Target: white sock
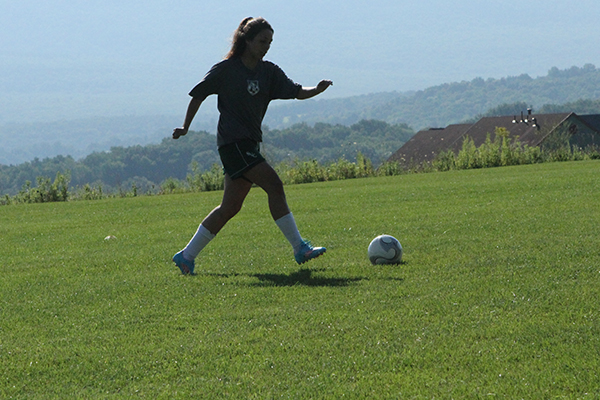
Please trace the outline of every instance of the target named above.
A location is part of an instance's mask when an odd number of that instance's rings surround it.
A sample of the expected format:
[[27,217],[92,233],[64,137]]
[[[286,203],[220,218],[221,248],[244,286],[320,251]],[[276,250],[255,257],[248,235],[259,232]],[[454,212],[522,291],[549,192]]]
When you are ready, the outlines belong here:
[[195,259],[198,255],[215,236],[214,234],[213,234],[201,224],[192,238],[184,249],[183,252],[183,256],[190,261]]
[[292,214],[293,213],[289,213],[275,221],[275,222],[281,231],[292,246],[295,252],[299,249],[302,243],[302,239],[297,227],[295,220]]

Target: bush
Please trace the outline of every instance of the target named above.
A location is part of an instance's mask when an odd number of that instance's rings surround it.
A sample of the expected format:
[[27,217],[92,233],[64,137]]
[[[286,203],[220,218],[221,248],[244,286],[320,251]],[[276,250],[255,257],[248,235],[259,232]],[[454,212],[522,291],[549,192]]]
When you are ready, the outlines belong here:
[[488,134],[484,143],[479,147],[478,152],[480,159],[480,163],[482,168],[496,167],[501,165],[501,156],[500,158],[501,151],[500,149],[501,145],[500,136],[496,136],[494,141],[492,142],[489,134]]
[[17,203],[39,203],[50,202],[67,201],[69,197],[68,187],[70,180],[70,175],[67,171],[66,175],[59,172],[56,175],[54,182],[51,182],[50,178],[44,177],[37,177],[37,187],[31,187],[31,181],[27,181],[20,191],[13,200]]
[[224,190],[224,173],[222,168],[217,164],[213,164],[210,170],[206,172],[201,175],[202,184],[201,189],[203,191],[207,191]]
[[185,185],[182,184],[182,182],[176,179],[171,177],[162,182],[160,186],[160,194],[170,194],[184,192],[185,190]]
[[[94,187],[89,184],[86,184],[82,187],[77,189],[72,197],[73,200],[98,200],[104,198],[105,194],[103,192],[102,184],[98,184]],[[124,194],[121,195],[124,197]]]
[[301,162],[297,161],[294,162],[294,167],[287,169],[285,183],[297,184],[324,181],[328,179],[328,174],[325,169],[314,159],[313,160]]
[[357,160],[356,164],[357,170],[357,177],[369,177],[375,175],[375,171],[372,163],[370,159],[366,157],[359,151],[356,158]]
[[381,165],[376,171],[376,176],[394,176],[398,175],[405,174],[406,172],[397,161],[393,161],[391,162],[386,162]]
[[480,161],[478,152],[476,147],[472,138],[466,137],[456,159],[455,163],[456,169],[469,169],[480,168]]
[[453,151],[447,150],[439,153],[433,161],[432,165],[434,170],[442,172],[456,169],[456,157]]
[[597,146],[589,146],[584,149],[567,145],[548,149],[524,145],[515,138],[510,139],[509,132],[504,128],[496,128],[496,136],[493,142],[488,136],[483,144],[477,148],[471,138],[465,138],[461,149],[457,155],[450,150],[440,152],[432,163],[432,168],[437,171],[446,171],[456,169],[467,169],[530,164],[546,162],[575,161],[600,158],[600,152]]
[[[205,172],[200,171],[197,163],[194,161],[192,164],[192,173],[188,175],[186,179],[189,187],[193,191],[199,192],[200,191],[209,191],[222,190],[224,187],[224,174],[222,169],[217,163],[213,164],[210,170]],[[167,185],[174,189],[179,189],[183,187],[183,185],[178,186],[173,182],[167,182]],[[169,178],[174,181],[174,178]]]
[[352,163],[346,159],[340,158],[337,162],[330,164],[327,170],[330,180],[334,180],[353,179],[357,177],[358,170],[356,164]]

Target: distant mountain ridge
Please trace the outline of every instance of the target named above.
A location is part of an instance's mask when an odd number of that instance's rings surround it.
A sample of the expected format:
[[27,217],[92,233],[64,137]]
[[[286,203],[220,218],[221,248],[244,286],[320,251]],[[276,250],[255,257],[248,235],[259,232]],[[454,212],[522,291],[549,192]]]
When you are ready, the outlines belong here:
[[534,79],[525,74],[519,76],[485,80],[479,77],[469,81],[449,83],[410,93],[391,93],[367,95],[335,100],[315,100],[304,105],[288,104],[273,108],[266,123],[275,127],[279,124],[302,121],[307,123],[320,122],[351,124],[361,119],[374,119],[393,124],[406,123],[416,131],[427,127],[442,127],[472,118],[502,104],[509,104],[523,102],[534,108],[540,108],[545,105],[569,103],[582,99],[600,99],[600,70],[590,63],[580,68],[576,66],[563,70],[554,67],[549,70],[548,75]]
[[[525,75],[495,79],[476,78],[470,81],[449,83],[414,92],[385,92],[335,99],[319,99],[303,101],[279,101],[272,103],[263,123],[271,129],[282,129],[301,122],[311,125],[317,122],[333,124],[351,125],[365,119],[382,121],[392,124],[405,123],[416,131],[429,127],[440,127],[470,119],[502,104],[525,103],[536,109],[549,104],[561,104],[584,99],[600,99],[600,70],[590,63],[580,67],[573,67],[563,70],[553,67],[546,76],[535,78]],[[0,164],[6,165],[17,164],[37,158],[41,159],[58,155],[70,155],[77,159],[96,151],[107,150],[114,146],[142,145],[159,142],[170,134],[173,127],[181,124],[185,110],[181,110],[181,115],[101,117],[70,121],[24,124],[7,124],[0,126]],[[214,133],[218,118],[213,102],[203,106],[192,128]]]

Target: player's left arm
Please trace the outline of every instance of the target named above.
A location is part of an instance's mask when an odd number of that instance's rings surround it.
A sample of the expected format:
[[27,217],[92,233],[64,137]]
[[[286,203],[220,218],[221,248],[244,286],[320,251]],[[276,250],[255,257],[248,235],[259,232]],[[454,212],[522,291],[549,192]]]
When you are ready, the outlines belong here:
[[297,99],[302,100],[311,98],[325,91],[329,86],[333,85],[333,82],[330,80],[321,80],[316,87],[309,87],[307,88],[303,87],[298,91]]

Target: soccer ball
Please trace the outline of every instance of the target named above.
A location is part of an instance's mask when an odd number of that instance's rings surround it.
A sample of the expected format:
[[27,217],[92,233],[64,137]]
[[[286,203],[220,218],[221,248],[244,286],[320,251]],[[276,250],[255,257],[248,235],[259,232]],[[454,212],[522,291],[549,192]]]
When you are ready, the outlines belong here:
[[370,261],[373,265],[380,264],[397,264],[401,262],[403,251],[401,244],[395,237],[388,235],[380,235],[372,240],[368,248],[368,256]]

